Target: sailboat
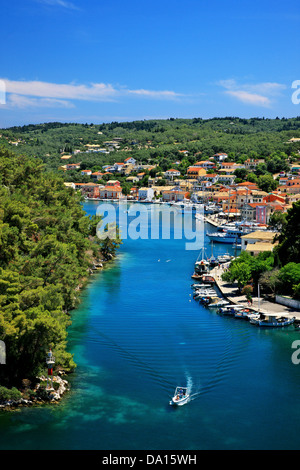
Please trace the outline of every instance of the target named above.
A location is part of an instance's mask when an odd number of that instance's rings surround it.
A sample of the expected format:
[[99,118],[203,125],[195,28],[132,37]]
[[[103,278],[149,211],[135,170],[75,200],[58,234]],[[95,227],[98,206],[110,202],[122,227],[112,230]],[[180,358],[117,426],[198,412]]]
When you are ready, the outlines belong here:
[[209,260],[210,266],[213,267],[217,266],[218,264],[218,259],[214,257],[213,252],[213,241],[212,243],[212,254],[210,259]]
[[[202,248],[196,261],[194,267],[194,272],[192,276],[193,279],[201,279],[202,277],[202,275],[209,273],[210,263],[205,256],[205,250],[206,249]],[[202,252],[202,258],[203,259],[199,260],[201,252]]]

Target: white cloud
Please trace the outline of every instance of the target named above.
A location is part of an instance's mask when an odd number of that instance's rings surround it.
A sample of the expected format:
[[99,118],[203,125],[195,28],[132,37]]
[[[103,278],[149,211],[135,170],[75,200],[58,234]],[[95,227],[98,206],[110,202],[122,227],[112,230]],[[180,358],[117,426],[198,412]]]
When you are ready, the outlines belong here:
[[116,95],[116,90],[110,85],[101,83],[88,86],[84,85],[68,84],[59,84],[37,81],[13,81],[4,79],[7,93],[14,93],[20,95],[48,98],[67,99],[90,100],[102,100],[111,98]]
[[125,87],[116,87],[110,84],[100,83],[93,83],[88,85],[71,83],[69,84],[61,84],[38,81],[17,81],[2,79],[5,84],[6,92],[10,98],[10,102],[12,106],[24,107],[29,106],[48,106],[69,107],[74,106],[71,100],[80,100],[97,102],[112,101],[117,101],[124,97],[131,97],[157,99],[175,99],[184,95],[182,95],[173,91],[165,90],[160,91],[141,89],[132,90]]
[[60,0],[36,0],[40,3],[45,4],[43,5],[56,6],[62,7],[64,8],[74,10],[79,10],[79,8],[73,3],[68,1]]
[[173,91],[156,91],[150,90],[141,89],[137,90],[127,90],[128,93],[134,95],[146,97],[161,99],[174,99],[184,95],[177,93]]
[[240,101],[246,104],[256,105],[263,106],[270,106],[271,102],[269,98],[268,97],[257,94],[252,93],[240,90],[234,91],[229,91],[229,90],[225,92],[225,93],[232,96],[236,98]]
[[279,83],[273,82],[265,82],[254,84],[239,84],[233,79],[229,79],[225,80],[221,80],[217,83],[225,89],[224,93],[233,97],[246,104],[255,105],[266,107],[271,106],[273,97],[278,96],[286,87],[285,85]]
[[10,94],[6,105],[10,108],[18,108],[23,109],[30,108],[35,107],[33,108],[39,107],[72,108],[75,106],[71,102],[63,100],[56,99],[50,98],[36,98],[19,95],[15,94]]

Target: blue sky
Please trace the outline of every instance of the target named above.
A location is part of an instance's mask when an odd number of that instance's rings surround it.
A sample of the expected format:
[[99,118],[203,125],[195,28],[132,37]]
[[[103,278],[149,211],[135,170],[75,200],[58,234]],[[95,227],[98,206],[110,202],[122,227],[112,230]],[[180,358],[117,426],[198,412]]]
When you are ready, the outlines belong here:
[[150,1],[122,0],[12,0],[2,4],[1,21],[0,127],[52,121],[94,123],[142,119],[179,117],[186,118],[200,117],[205,118],[226,116],[253,117],[291,117],[300,115],[300,105],[292,102],[292,83],[300,78],[299,56],[300,46],[300,8],[298,0],[249,1],[245,0],[154,0]]

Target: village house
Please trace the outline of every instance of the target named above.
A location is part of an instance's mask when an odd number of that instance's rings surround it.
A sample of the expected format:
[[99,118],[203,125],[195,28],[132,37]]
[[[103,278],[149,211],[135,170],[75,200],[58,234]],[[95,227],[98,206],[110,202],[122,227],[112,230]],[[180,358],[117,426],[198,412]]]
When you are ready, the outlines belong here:
[[141,188],[140,188],[138,192],[138,196],[139,200],[143,201],[144,200],[152,200],[154,197],[154,192],[152,188],[143,187]]
[[130,190],[130,197],[134,199],[137,199],[138,197],[139,192],[139,188],[137,187],[132,187]]
[[70,163],[66,164],[65,168],[67,169],[65,170],[71,170],[80,169],[81,163]]
[[75,189],[75,183],[71,182],[64,182],[64,185],[67,187],[71,187],[69,188]]
[[189,193],[179,190],[170,190],[168,191],[162,191],[162,200],[165,202],[180,202],[184,200],[188,195]]
[[273,241],[277,233],[263,230],[260,230],[241,236],[241,249],[250,252],[253,256],[261,252],[272,251],[277,244],[278,243]]
[[128,157],[128,158],[124,160],[124,164],[127,164],[136,165],[136,160],[132,157]]
[[291,172],[294,174],[300,174],[300,166],[299,162],[297,165],[296,163],[292,165],[291,168]]
[[126,178],[126,181],[133,183],[135,183],[139,181],[139,178],[135,176],[130,176]]
[[123,167],[119,170],[120,174],[125,175],[130,175],[135,169],[135,165],[134,165],[130,163],[124,163]]
[[[246,220],[249,222],[256,222],[257,207],[261,206],[266,207],[266,203],[245,203],[241,209],[241,216],[242,220]],[[260,218],[264,217],[263,216],[260,212]],[[266,218],[266,214],[264,214],[265,219]]]
[[206,175],[206,171],[204,168],[192,166],[187,169],[187,174],[188,178],[194,179],[198,179],[201,176]]
[[235,168],[223,168],[225,169],[219,169],[218,172],[220,175],[233,175],[235,171]]
[[229,186],[233,185],[236,178],[236,175],[229,174],[231,175],[223,174],[219,174],[218,177],[218,182],[224,185],[228,185]]
[[97,180],[102,179],[102,176],[105,174],[99,171],[95,171],[97,172],[93,172],[91,175],[91,178]]
[[115,170],[117,171],[121,171],[124,165],[124,163],[122,162],[118,162],[113,165]]
[[229,157],[228,156],[226,153],[217,153],[214,155],[214,159],[219,163],[220,163]]
[[225,162],[225,161],[220,164],[220,169],[231,169],[235,170],[239,168],[243,168],[244,166],[241,164],[240,164],[233,162]]
[[254,169],[255,170],[259,164],[264,163],[265,163],[265,160],[263,159],[247,159],[244,163],[244,167],[248,170]]
[[208,160],[204,161],[200,161],[195,163],[194,166],[196,167],[200,167],[205,169],[207,170],[216,168],[215,167],[215,162],[213,161]]
[[239,183],[235,186],[238,188],[245,188],[251,191],[253,190],[257,190],[259,189],[258,186],[254,183],[247,181],[245,182]]
[[73,155],[63,155],[62,157],[61,155],[61,160],[68,160],[73,157],[71,156]]
[[95,183],[91,182],[87,183],[75,183],[75,189],[80,190],[83,196],[85,196],[91,198],[95,198],[95,199],[100,197],[100,190],[101,186]]
[[181,174],[179,170],[171,169],[169,170],[167,170],[164,174],[165,177],[172,180],[173,180],[175,176],[176,177],[180,176],[180,174]]
[[81,175],[84,176],[89,176],[93,173],[92,172],[91,170],[84,169],[86,170],[81,170]]
[[250,194],[249,199],[252,203],[256,203],[265,202],[264,198],[269,194],[265,192],[260,190],[251,190]]
[[286,182],[286,184],[288,187],[292,186],[296,186],[300,184],[300,178],[290,178],[292,179],[288,179]]
[[241,209],[241,217],[246,220],[252,222],[263,224],[268,224],[271,214],[276,211],[285,212],[287,208],[285,203],[280,203],[279,201],[270,202],[254,203],[245,204]]
[[215,174],[208,174],[201,176],[199,176],[198,180],[200,183],[206,181],[206,182],[210,182],[211,185],[217,183],[219,178],[219,175]]
[[100,198],[103,199],[120,199],[122,196],[122,189],[120,186],[116,185],[117,186],[112,186],[106,185],[103,189],[103,186],[100,190]]
[[293,185],[288,185],[286,184],[282,186],[278,186],[276,192],[279,194],[287,194],[285,195],[292,194],[296,194],[300,193],[300,184],[298,183]]

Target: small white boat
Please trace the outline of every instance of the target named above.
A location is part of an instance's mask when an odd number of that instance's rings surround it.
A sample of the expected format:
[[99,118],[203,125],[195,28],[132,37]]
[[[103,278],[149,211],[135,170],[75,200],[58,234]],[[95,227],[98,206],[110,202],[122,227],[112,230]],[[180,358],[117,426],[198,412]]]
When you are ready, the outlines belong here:
[[216,292],[214,291],[201,291],[199,292],[195,292],[194,298],[196,299],[202,297],[212,296],[216,296]]
[[180,406],[185,404],[189,401],[190,395],[189,395],[187,387],[176,387],[174,395],[172,398],[172,400],[170,402],[171,405],[175,405]]
[[230,305],[229,304],[229,302],[225,300],[219,300],[219,301],[209,304],[208,308],[218,308],[222,307]]
[[195,283],[197,284],[192,284],[191,287],[195,290],[203,288],[207,288],[207,284],[199,284]]

